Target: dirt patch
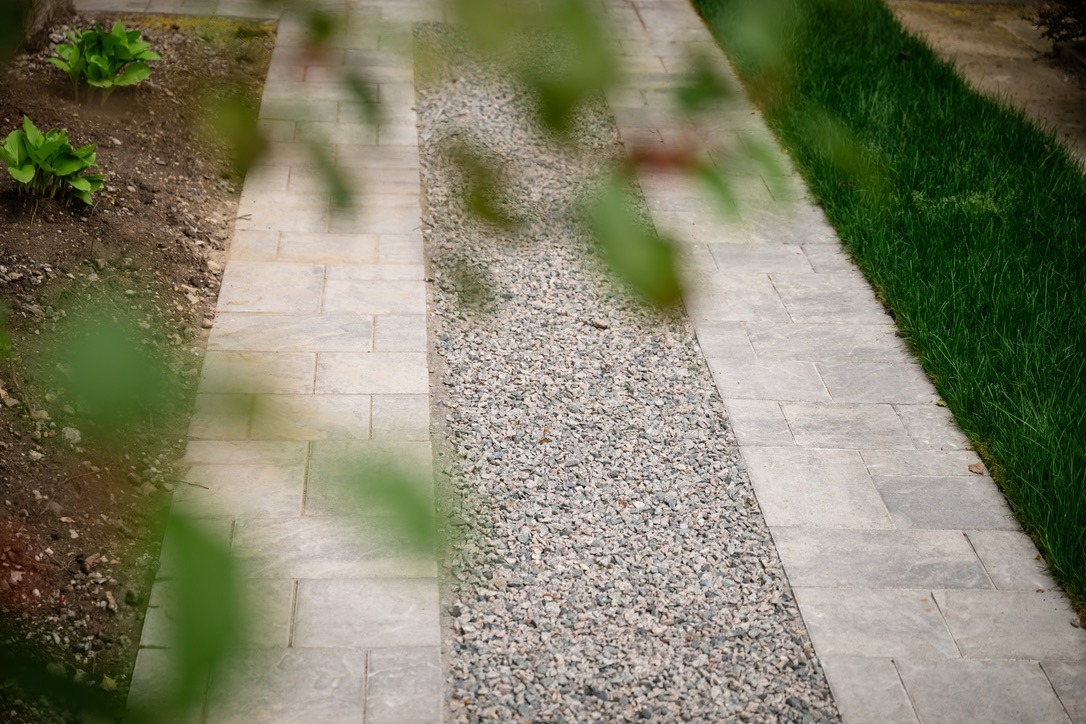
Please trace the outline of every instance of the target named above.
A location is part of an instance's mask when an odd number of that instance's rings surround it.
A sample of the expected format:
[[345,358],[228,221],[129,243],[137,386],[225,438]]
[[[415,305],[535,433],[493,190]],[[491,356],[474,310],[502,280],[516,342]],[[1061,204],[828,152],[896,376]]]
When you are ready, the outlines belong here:
[[923,2],[915,0],[888,0],[888,4],[904,27],[927,41],[940,56],[954,63],[961,74],[976,88],[1022,110],[1041,126],[1051,129],[1064,142],[1071,153],[1086,165],[1086,74],[1078,64],[1053,53],[1052,41],[1042,37],[1032,21],[1036,11],[1032,5]]
[[[162,58],[146,83],[116,92],[104,107],[76,102],[66,74],[44,62],[51,50],[18,58],[0,79],[0,139],[21,124],[24,113],[41,129],[66,128],[73,146],[98,143],[98,164],[108,176],[94,207],[17,194],[13,179],[0,168],[0,303],[6,306],[11,355],[0,362],[0,610],[0,719],[13,722],[65,720],[70,716],[56,696],[22,688],[35,666],[21,657],[33,654],[49,680],[81,683],[116,707],[124,704],[157,557],[158,520],[177,479],[170,468],[183,447],[191,394],[197,379],[238,201],[239,181],[231,177],[223,149],[206,140],[202,103],[209,94],[239,88],[248,105],[257,106],[274,38],[274,25],[166,16],[101,15],[72,18],[70,25],[87,29],[97,20],[107,27],[119,18],[128,29],[139,28]],[[65,372],[64,352],[74,321],[91,312],[100,316],[133,318],[140,337],[132,343],[162,358],[174,383],[168,396],[123,422],[124,445],[93,445],[80,402],[55,383]],[[63,28],[53,28],[52,40],[60,41]]]

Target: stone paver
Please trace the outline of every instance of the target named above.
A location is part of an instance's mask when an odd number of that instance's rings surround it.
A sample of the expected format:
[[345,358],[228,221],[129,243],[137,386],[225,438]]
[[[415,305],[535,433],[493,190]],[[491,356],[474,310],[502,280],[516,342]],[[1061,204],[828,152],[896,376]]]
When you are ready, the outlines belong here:
[[[407,551],[386,525],[361,526],[387,511],[351,508],[358,500],[340,481],[359,475],[342,462],[365,454],[400,460],[431,497],[424,277],[412,73],[402,37],[379,22],[441,19],[425,0],[345,0],[331,3],[346,31],[326,59],[304,55],[305,28],[284,22],[272,60],[260,123],[279,142],[248,176],[224,282],[185,462],[191,466],[176,500],[242,561],[248,576],[244,589],[264,603],[245,655],[227,671],[211,672],[206,698],[192,721],[441,721],[443,709],[437,579],[432,558]],[[777,169],[751,168],[734,149],[712,148],[706,158],[736,166],[740,217],[725,222],[688,182],[652,170],[639,177],[655,225],[682,237],[690,287],[686,306],[729,411],[750,475],[845,721],[1086,721],[1086,632],[1071,625],[1073,614],[987,477],[969,472],[977,457],[894,332],[894,327],[816,206],[811,204],[786,154],[777,152]],[[771,135],[741,92],[713,114],[691,118],[668,109],[671,86],[682,79],[689,52],[702,53],[728,78],[733,73],[695,13],[682,0],[600,0],[615,21],[629,85],[609,98],[624,142],[674,149],[688,142],[774,145]],[[152,705],[173,662],[163,624],[169,620],[172,543],[167,540],[133,680],[131,702]],[[333,208],[304,140],[314,133],[332,139],[331,157],[350,181],[373,193],[373,203],[356,214]],[[243,0],[80,0],[79,8],[266,17],[269,9]],[[365,69],[385,113],[377,128],[365,126],[333,75],[343,63]]]
[[[803,188],[785,154],[773,174],[741,167],[732,183],[739,189],[740,221],[721,221],[688,182],[655,171],[638,177],[656,228],[683,237],[686,273],[693,286],[685,298],[698,338],[725,402],[762,509],[845,722],[1086,721],[1086,632],[1071,625],[1075,615],[1046,572],[1031,541],[1018,527],[990,477],[969,471],[979,460],[918,365],[895,336],[893,324]],[[735,76],[688,5],[679,0],[605,1],[617,23],[628,71],[627,89],[615,95],[617,125],[627,147],[651,145],[657,153],[680,149],[691,138],[710,143],[733,142],[743,134],[777,147],[756,112],[740,91],[720,109],[688,118],[654,104],[651,99],[682,76],[684,55],[695,48],[713,58],[722,76]],[[774,188],[792,189],[792,204],[772,196]],[[723,165],[734,151],[709,151]]]
[[[429,424],[426,301],[412,61],[401,36],[387,23],[441,18],[430,2],[408,0],[338,0],[320,5],[334,14],[343,31],[325,56],[304,52],[305,29],[296,19],[282,19],[259,114],[261,129],[276,143],[246,179],[191,426],[185,479],[174,497],[174,510],[196,517],[230,551],[241,572],[249,630],[239,659],[209,674],[206,694],[192,713],[193,722],[440,722],[443,710],[437,570],[433,552],[420,552],[389,518],[391,508],[374,505],[354,489],[368,478],[401,469],[419,499],[433,501]],[[168,539],[151,599],[130,695],[133,705],[155,706],[174,667],[171,588],[178,545]],[[79,8],[276,17],[279,9],[231,0],[80,0]],[[330,157],[362,194],[357,210],[336,209],[305,142],[312,137],[331,143]],[[367,125],[336,74],[347,65],[369,79],[382,111],[379,126]]]

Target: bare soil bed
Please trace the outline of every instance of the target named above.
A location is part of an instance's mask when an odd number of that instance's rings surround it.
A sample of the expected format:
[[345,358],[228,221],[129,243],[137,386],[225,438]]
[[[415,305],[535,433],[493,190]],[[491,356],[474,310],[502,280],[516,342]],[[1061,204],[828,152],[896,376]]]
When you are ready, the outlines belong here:
[[[17,194],[13,179],[0,167],[0,305],[6,307],[7,353],[0,361],[0,721],[65,721],[78,716],[77,704],[63,701],[61,691],[90,693],[107,707],[123,707],[157,558],[161,514],[177,481],[170,468],[182,450],[189,408],[220,283],[223,257],[237,209],[239,186],[222,148],[208,140],[203,105],[208,96],[234,86],[256,108],[276,31],[273,25],[163,16],[102,16],[73,17],[68,25],[82,29],[121,20],[127,29],[139,28],[162,58],[146,83],[116,92],[103,107],[75,101],[67,75],[45,62],[52,48],[22,55],[0,77],[0,141],[27,116],[41,129],[66,128],[74,147],[96,142],[100,169],[108,175],[94,207]],[[122,425],[123,445],[94,445],[78,401],[57,386],[70,322],[92,308],[100,314],[135,316],[141,335],[138,345],[164,358],[172,383],[169,398]],[[54,28],[52,42],[63,41],[63,28]]]

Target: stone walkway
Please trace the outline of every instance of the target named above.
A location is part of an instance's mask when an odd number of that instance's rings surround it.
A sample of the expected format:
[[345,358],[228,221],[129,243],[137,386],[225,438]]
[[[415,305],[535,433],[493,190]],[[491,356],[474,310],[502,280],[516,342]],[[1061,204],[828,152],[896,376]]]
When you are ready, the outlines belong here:
[[[267,605],[251,642],[254,654],[228,679],[214,674],[198,721],[439,721],[443,710],[437,578],[433,560],[403,558],[375,540],[347,534],[359,528],[330,474],[337,453],[381,452],[428,472],[430,460],[425,290],[411,63],[395,32],[376,22],[439,19],[425,0],[348,1],[340,19],[348,31],[326,59],[302,58],[300,28],[281,27],[261,110],[262,127],[282,143],[246,180],[185,462],[192,468],[174,506],[204,518],[246,567],[250,591]],[[740,185],[741,220],[725,223],[687,182],[647,171],[639,178],[656,225],[682,238],[693,287],[686,304],[729,412],[756,492],[845,721],[1086,721],[1086,637],[988,476],[969,471],[979,460],[896,335],[890,321],[781,154],[781,180],[748,175]],[[711,146],[772,138],[745,99],[708,118],[676,117],[666,109],[687,50],[698,49],[732,72],[693,11],[682,0],[602,0],[618,29],[632,84],[609,98],[626,144],[679,147],[691,140]],[[133,679],[132,701],[152,701],[173,661],[163,627],[169,616],[168,540]],[[334,209],[303,142],[311,133],[334,139],[336,166],[367,188],[364,210],[356,216]],[[233,0],[79,0],[79,8],[256,16],[267,12]],[[328,71],[348,63],[376,83],[384,121],[375,129],[365,126]],[[778,180],[800,201],[777,198]]]
[[[803,199],[804,189],[783,155],[778,158],[797,203],[774,197],[775,179],[747,176],[740,186],[741,222],[725,224],[686,182],[648,172],[638,177],[657,227],[682,237],[693,286],[686,305],[728,410],[757,495],[844,720],[856,722],[1026,722],[1086,721],[1086,635],[1064,595],[1057,590],[990,477],[969,471],[979,461],[924,374],[895,335],[895,328],[817,208]],[[698,16],[681,0],[615,0],[608,4],[618,22],[632,80],[629,88],[610,99],[624,141],[666,149],[694,140],[704,145],[735,144],[738,136],[773,142],[747,100],[737,98],[729,110],[701,119],[679,118],[667,111],[668,95],[687,49],[695,48],[718,59],[721,72],[733,75]]]

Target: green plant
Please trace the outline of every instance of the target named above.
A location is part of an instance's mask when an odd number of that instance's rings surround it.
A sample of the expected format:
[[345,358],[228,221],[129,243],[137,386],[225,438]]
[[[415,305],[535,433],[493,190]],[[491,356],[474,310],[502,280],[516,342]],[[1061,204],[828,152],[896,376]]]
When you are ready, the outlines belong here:
[[11,175],[19,184],[19,190],[55,197],[59,194],[63,197],[74,197],[93,205],[92,194],[102,187],[104,174],[92,174],[80,175],[83,171],[96,166],[95,144],[91,144],[74,150],[69,144],[67,134],[61,130],[51,130],[43,135],[28,118],[24,116],[23,127],[8,134],[0,151],[0,157]]
[[104,32],[99,24],[96,30],[68,32],[72,44],[59,44],[56,49],[59,58],[48,58],[49,62],[65,71],[71,79],[76,97],[78,101],[80,81],[85,81],[88,86],[100,89],[101,96],[100,103],[104,103],[117,87],[134,85],[148,78],[151,71],[146,61],[162,60],[160,56],[149,49],[149,43],[141,40],[140,30],[126,31],[121,23],[117,22],[110,32]]

